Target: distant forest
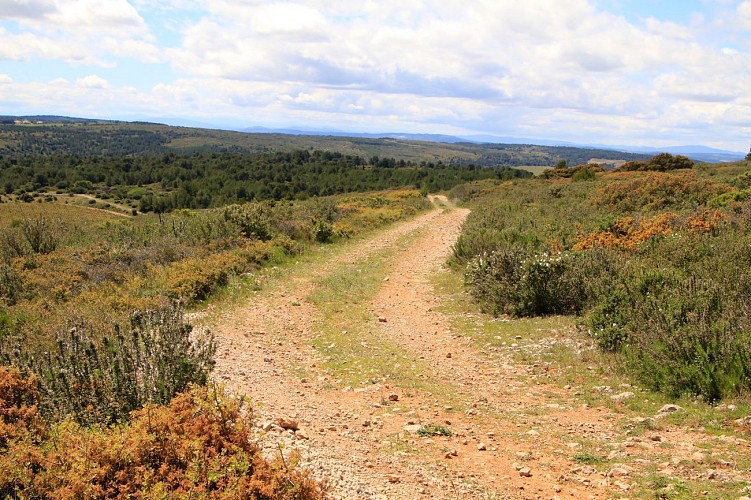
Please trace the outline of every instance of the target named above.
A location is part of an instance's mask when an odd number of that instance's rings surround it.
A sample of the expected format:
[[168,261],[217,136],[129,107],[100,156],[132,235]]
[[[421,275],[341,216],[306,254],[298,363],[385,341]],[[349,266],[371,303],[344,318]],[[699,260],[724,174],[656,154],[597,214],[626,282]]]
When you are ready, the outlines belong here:
[[0,158],[0,191],[30,202],[37,193],[80,193],[131,204],[144,212],[153,211],[164,212],[179,208],[206,208],[253,200],[303,199],[308,197],[378,190],[399,187],[412,187],[430,192],[449,189],[464,182],[483,179],[508,179],[530,177],[530,173],[517,169],[451,165],[428,162],[417,164],[391,158],[368,158],[329,152],[303,150],[286,153],[197,153],[190,155],[165,154],[157,156],[126,157],[59,155],[33,155]]
[[310,136],[257,133],[252,134],[228,131],[169,126],[149,123],[101,122],[55,117],[38,117],[43,124],[13,125],[14,117],[0,117],[0,156],[51,155],[67,154],[81,156],[157,156],[170,153],[181,154],[206,153],[257,153],[301,150],[314,151],[328,151],[370,159],[371,157],[392,158],[418,164],[422,162],[495,167],[534,166],[554,166],[563,161],[572,166],[586,163],[592,158],[632,161],[649,159],[649,155],[627,153],[609,150],[567,147],[507,144],[442,143],[385,138],[379,139],[356,137]]

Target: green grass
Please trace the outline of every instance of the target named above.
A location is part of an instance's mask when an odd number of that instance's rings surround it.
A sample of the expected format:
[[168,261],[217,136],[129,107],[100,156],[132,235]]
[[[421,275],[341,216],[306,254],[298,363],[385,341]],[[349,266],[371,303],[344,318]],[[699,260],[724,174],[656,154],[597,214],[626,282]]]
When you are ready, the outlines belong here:
[[428,423],[423,425],[421,429],[418,432],[419,435],[428,437],[437,436],[450,436],[453,434],[451,430],[446,427],[442,425],[436,424]]
[[398,238],[389,248],[374,252],[354,264],[339,266],[330,273],[316,280],[317,289],[308,299],[318,307],[320,316],[316,324],[317,336],[312,344],[326,357],[325,367],[345,385],[368,385],[380,380],[406,389],[426,391],[444,396],[456,406],[455,397],[453,389],[431,379],[431,371],[428,365],[415,354],[398,347],[379,330],[377,318],[369,309],[369,300],[375,297],[382,282],[389,270],[389,265],[398,254],[399,249],[406,247],[419,236],[419,231]]
[[14,222],[27,218],[44,217],[59,219],[66,222],[74,222],[78,225],[84,225],[88,227],[94,227],[98,224],[122,219],[121,217],[107,212],[65,203],[68,198],[61,196],[58,202],[32,203],[11,202],[7,203],[0,203],[0,230],[10,227]]
[[573,461],[576,463],[586,465],[597,465],[605,463],[606,459],[597,455],[591,453],[585,452],[575,454],[573,457]]

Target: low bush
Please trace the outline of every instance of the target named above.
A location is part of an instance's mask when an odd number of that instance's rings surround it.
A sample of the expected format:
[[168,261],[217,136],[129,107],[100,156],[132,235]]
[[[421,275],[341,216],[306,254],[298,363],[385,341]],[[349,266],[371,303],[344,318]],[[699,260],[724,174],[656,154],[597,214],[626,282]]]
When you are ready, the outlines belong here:
[[747,197],[747,164],[700,165],[690,173],[676,169],[689,168],[689,162],[662,155],[640,172],[624,171],[599,175],[588,183],[571,182],[566,179],[540,179],[495,185],[472,185],[463,190],[475,194],[474,207],[455,246],[452,262],[466,265],[466,280],[471,294],[487,311],[522,316],[577,312],[601,349],[613,353],[639,384],[672,396],[689,395],[714,400],[751,392],[751,256],[751,198]]
[[23,282],[18,272],[12,267],[6,264],[0,263],[0,303],[5,302],[5,304],[12,306],[19,300],[23,292]]
[[728,185],[715,182],[700,178],[692,173],[684,173],[676,174],[657,172],[652,172],[645,174],[632,174],[638,176],[626,181],[610,183],[599,189],[594,198],[594,202],[598,207],[627,212],[643,211],[657,211],[667,209],[694,209],[699,206],[706,205],[709,200],[731,190]]
[[38,396],[34,382],[21,379],[16,371],[0,367],[0,495],[4,498],[143,498],[237,498],[315,500],[323,497],[327,490],[326,484],[314,480],[308,472],[298,468],[296,456],[281,457],[271,462],[262,457],[258,445],[251,440],[251,413],[246,409],[243,400],[229,397],[220,388],[195,386],[177,396],[166,406],[149,405],[132,413],[130,423],[113,427],[83,428],[72,421],[64,421],[48,428],[40,421],[36,408]]
[[224,252],[201,257],[194,257],[183,259],[151,274],[157,282],[165,280],[167,293],[170,297],[183,300],[188,303],[193,303],[205,299],[219,287],[226,285],[230,276],[245,271],[246,262],[239,254],[232,252]]
[[592,332],[601,348],[621,353],[634,376],[645,386],[677,397],[685,394],[702,396],[711,401],[736,395],[751,388],[751,315],[751,302],[747,295],[751,287],[751,276],[746,272],[738,273],[735,278],[705,275],[702,270],[686,275],[671,269],[658,269],[643,266],[621,275],[617,285],[590,314],[588,320]]
[[694,161],[683,155],[673,155],[669,153],[661,153],[646,161],[631,161],[626,163],[617,169],[617,171],[658,171],[663,172],[682,169],[690,169],[694,167]]
[[114,336],[91,331],[85,324],[78,324],[56,335],[54,351],[41,353],[6,337],[0,344],[0,359],[5,364],[12,364],[37,377],[41,412],[49,418],[72,418],[82,424],[113,423],[127,419],[130,412],[148,403],[165,404],[179,392],[185,390],[190,383],[205,383],[214,363],[215,342],[207,331],[191,336],[192,327],[184,321],[182,305],[176,303],[169,307],[151,311],[134,311],[126,328],[115,326]]
[[465,278],[473,296],[489,311],[495,314],[503,313],[518,316],[530,316],[578,313],[590,304],[595,294],[610,277],[610,258],[601,252],[563,252],[555,254],[526,252],[519,247],[501,249],[477,257],[468,263]]
[[272,238],[271,205],[268,203],[248,203],[240,205],[232,205],[228,206],[223,209],[224,216],[226,220],[231,222],[239,227],[244,237],[254,239],[265,241]]

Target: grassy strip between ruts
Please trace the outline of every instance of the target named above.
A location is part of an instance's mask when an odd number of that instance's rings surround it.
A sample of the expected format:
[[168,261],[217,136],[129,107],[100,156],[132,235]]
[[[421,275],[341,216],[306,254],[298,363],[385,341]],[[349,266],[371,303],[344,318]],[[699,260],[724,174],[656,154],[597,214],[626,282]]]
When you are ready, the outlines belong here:
[[380,285],[388,274],[389,265],[401,249],[406,247],[420,237],[423,231],[419,229],[397,239],[391,247],[376,251],[352,264],[342,264],[329,274],[317,281],[317,289],[309,298],[319,309],[320,317],[316,325],[318,333],[312,344],[326,357],[326,368],[346,385],[359,386],[382,382],[394,384],[405,389],[418,390],[441,395],[449,399],[454,398],[452,389],[431,379],[429,367],[413,353],[408,352],[391,342],[375,327],[377,319],[368,307],[369,302],[377,293]]

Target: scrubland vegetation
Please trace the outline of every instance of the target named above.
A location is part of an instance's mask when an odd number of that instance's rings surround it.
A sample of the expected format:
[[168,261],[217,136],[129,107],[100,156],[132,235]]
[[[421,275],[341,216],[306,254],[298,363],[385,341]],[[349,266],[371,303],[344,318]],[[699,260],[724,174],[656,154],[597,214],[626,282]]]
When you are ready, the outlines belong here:
[[[264,459],[251,436],[253,412],[242,399],[226,394],[210,380],[216,346],[211,332],[194,330],[184,315],[233,283],[256,288],[260,269],[295,257],[311,246],[346,239],[428,209],[426,191],[447,190],[474,209],[452,254],[473,298],[489,312],[520,317],[572,314],[598,347],[640,385],[672,396],[697,395],[711,402],[748,394],[751,387],[751,162],[698,166],[686,158],[667,155],[632,161],[613,171],[589,164],[567,169],[564,160],[537,179],[520,170],[467,166],[468,155],[454,162],[401,160],[347,153],[300,150],[281,153],[224,144],[218,150],[183,132],[110,126],[95,129],[42,127],[7,137],[0,163],[0,416],[0,497],[179,497],[322,498],[328,487],[297,467],[296,458],[281,451],[277,460]],[[483,158],[521,163],[520,150],[490,148]],[[529,149],[523,159],[539,156],[539,166],[554,160],[552,153]],[[164,150],[179,142],[178,153]],[[139,143],[143,154],[130,154]]]
[[[214,341],[210,333],[194,331],[184,318],[184,307],[196,305],[232,281],[254,282],[254,271],[303,252],[307,246],[347,238],[419,212],[429,204],[416,190],[393,190],[366,194],[311,199],[306,201],[249,203],[199,211],[179,210],[166,214],[131,217],[59,203],[0,203],[0,362],[15,368],[3,368],[0,384],[0,490],[4,496],[126,496],[132,494],[194,496],[210,492],[230,496],[240,494],[260,498],[317,498],[325,489],[284,458],[275,464],[264,461],[249,438],[249,414],[237,400],[206,386],[213,365]],[[88,446],[70,446],[87,441]]]
[[540,180],[475,183],[455,188],[452,194],[471,203],[473,211],[454,250],[453,260],[466,268],[465,280],[473,296],[490,312],[521,317],[554,314],[575,314],[600,348],[615,358],[640,385],[672,396],[693,395],[712,401],[748,393],[751,386],[751,209],[747,194],[751,166],[748,162],[695,166],[684,158],[661,155],[649,162],[631,163],[613,172],[587,167],[557,169]]

